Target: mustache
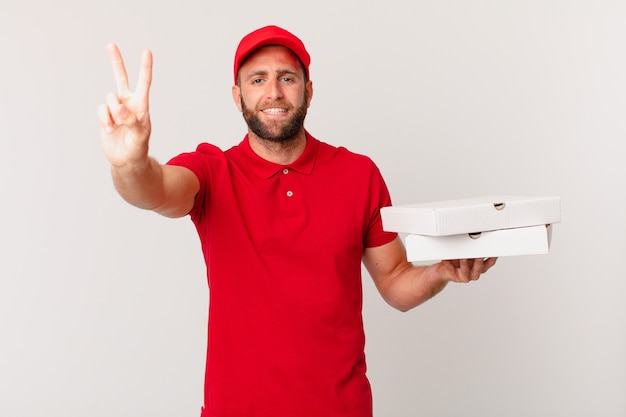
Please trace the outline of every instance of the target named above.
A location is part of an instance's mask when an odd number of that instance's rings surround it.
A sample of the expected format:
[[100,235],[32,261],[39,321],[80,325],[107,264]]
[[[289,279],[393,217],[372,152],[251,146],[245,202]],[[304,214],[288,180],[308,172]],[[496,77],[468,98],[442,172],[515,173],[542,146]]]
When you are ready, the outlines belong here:
[[282,100],[278,100],[280,101],[274,101],[270,102],[262,103],[257,106],[257,110],[263,110],[269,108],[273,108],[277,107],[284,108],[288,110],[291,110],[295,107]]

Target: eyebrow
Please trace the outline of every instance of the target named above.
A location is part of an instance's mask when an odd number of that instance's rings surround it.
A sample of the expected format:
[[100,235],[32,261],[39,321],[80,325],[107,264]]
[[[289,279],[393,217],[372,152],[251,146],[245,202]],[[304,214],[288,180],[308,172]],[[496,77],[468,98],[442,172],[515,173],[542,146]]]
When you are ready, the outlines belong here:
[[278,74],[281,76],[286,74],[297,75],[298,75],[298,72],[294,70],[290,69],[282,69],[278,71]]
[[[247,73],[245,79],[249,79],[255,76],[259,76],[260,75],[265,76],[269,75],[269,71],[263,70],[254,70]],[[287,74],[292,75],[298,75],[298,72],[292,69],[278,69],[277,73],[279,77]]]

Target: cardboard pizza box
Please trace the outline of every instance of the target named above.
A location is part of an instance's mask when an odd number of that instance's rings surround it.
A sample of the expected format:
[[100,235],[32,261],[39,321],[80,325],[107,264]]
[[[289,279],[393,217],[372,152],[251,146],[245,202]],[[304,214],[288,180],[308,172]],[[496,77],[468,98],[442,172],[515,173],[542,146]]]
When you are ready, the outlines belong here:
[[381,209],[381,214],[384,231],[431,236],[443,236],[544,225],[557,223],[561,221],[561,204],[560,197],[528,196],[487,196],[474,198],[420,203],[385,207]]
[[405,244],[407,253],[407,258],[410,262],[425,261],[436,261],[452,259],[464,259],[528,255],[545,254],[549,253],[552,236],[552,225],[534,226],[481,232],[442,236],[410,235],[406,236]]

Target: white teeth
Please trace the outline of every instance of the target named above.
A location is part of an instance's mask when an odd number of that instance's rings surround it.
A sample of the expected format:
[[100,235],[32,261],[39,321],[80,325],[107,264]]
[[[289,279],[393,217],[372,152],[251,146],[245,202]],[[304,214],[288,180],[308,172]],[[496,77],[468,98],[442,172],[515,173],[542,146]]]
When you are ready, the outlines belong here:
[[264,113],[275,114],[283,113],[287,111],[285,109],[277,108],[271,108],[263,110]]

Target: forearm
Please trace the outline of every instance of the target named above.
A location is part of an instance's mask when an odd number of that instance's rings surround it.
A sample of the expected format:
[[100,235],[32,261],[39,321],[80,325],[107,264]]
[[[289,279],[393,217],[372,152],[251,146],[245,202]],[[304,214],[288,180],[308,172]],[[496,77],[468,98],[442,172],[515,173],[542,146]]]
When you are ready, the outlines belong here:
[[496,263],[497,258],[485,258],[453,260],[446,260],[427,266],[415,266],[407,261],[406,252],[400,239],[397,238],[391,242],[378,247],[367,248],[364,253],[363,261],[383,298],[392,306],[401,311],[408,311],[433,297],[444,289],[448,282],[468,282],[476,280]]
[[363,262],[374,282],[378,290],[387,303],[401,311],[407,311],[426,301],[444,289],[449,278],[441,267],[441,263],[427,266],[415,266],[407,261],[406,252],[400,238],[396,239],[382,246],[367,248],[364,253]]
[[162,204],[165,197],[164,184],[164,177],[161,165],[155,160],[151,158],[146,158],[145,162],[116,166],[112,165],[111,171],[114,184],[117,191],[127,202],[137,207],[144,209],[153,210],[157,208]]
[[407,263],[406,265],[388,277],[379,289],[387,303],[401,311],[406,312],[430,299],[442,291],[446,286],[448,282],[443,275],[439,273],[439,264],[424,266],[417,266]]

